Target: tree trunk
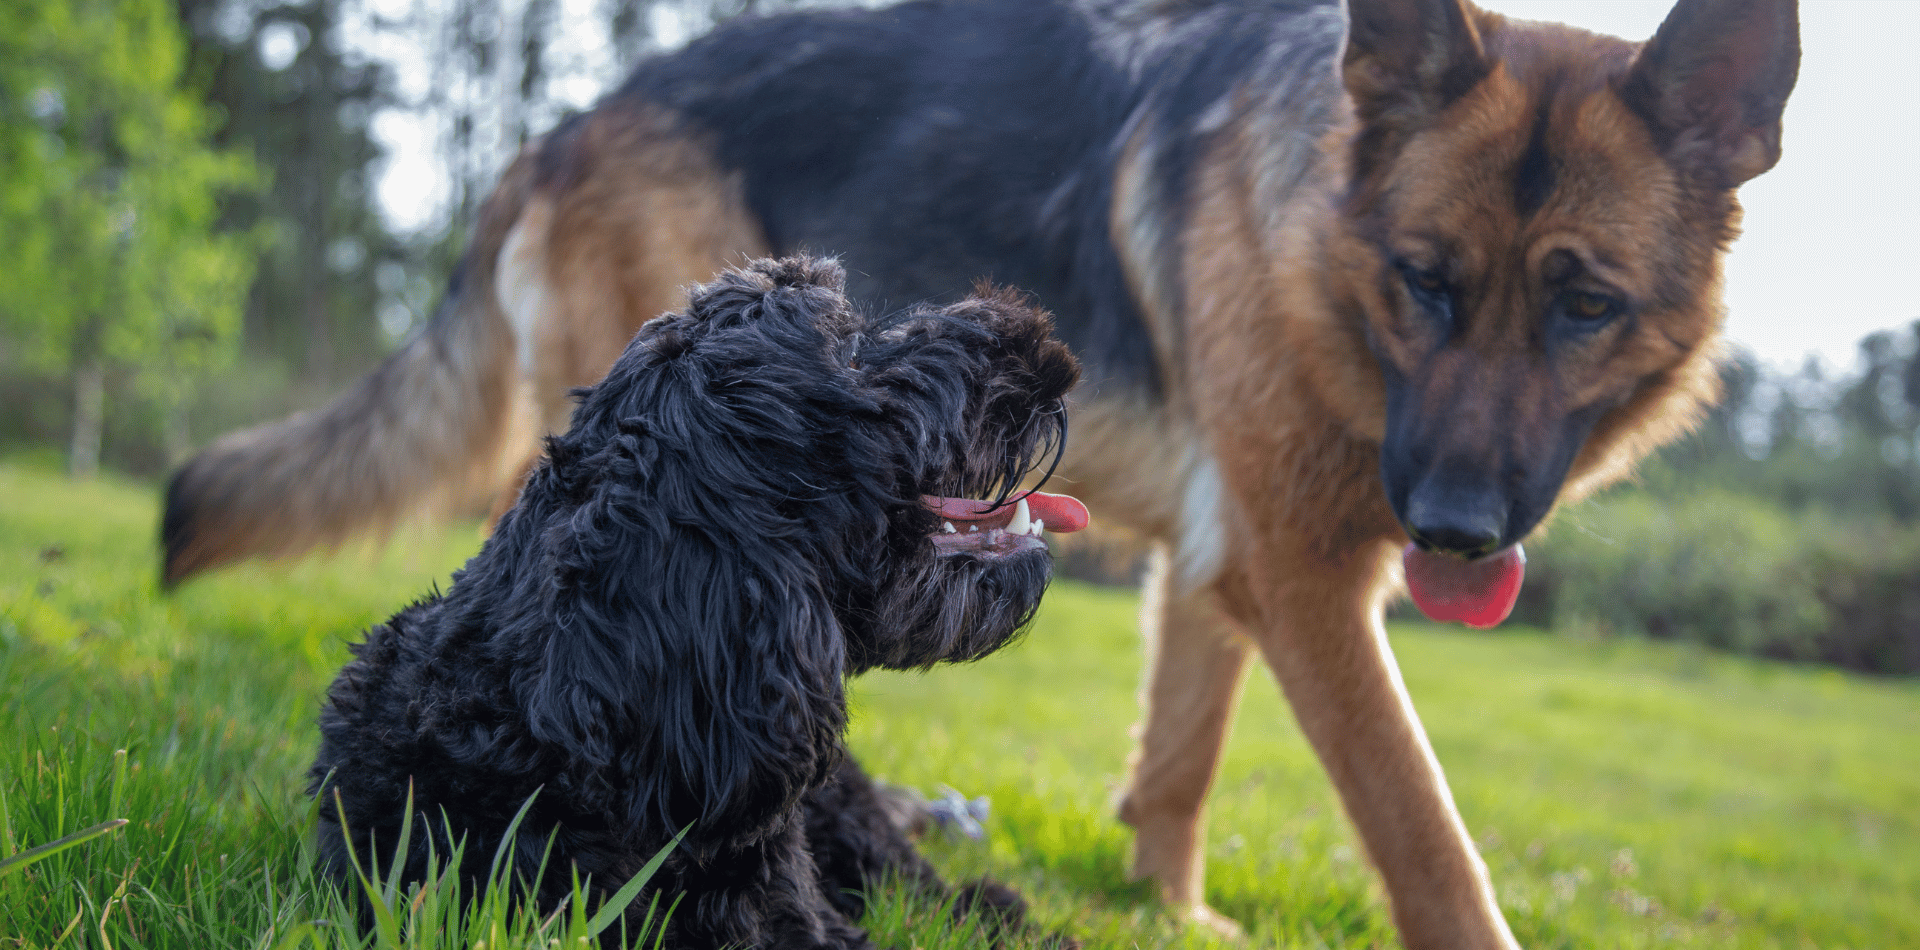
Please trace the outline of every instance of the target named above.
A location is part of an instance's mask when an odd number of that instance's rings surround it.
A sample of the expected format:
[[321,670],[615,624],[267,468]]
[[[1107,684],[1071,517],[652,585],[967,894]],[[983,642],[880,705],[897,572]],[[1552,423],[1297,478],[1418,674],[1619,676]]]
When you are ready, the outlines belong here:
[[337,59],[330,47],[334,24],[330,4],[316,4],[300,19],[312,38],[297,64],[312,77],[303,103],[308,172],[304,177],[300,279],[306,341],[305,375],[309,382],[326,386],[332,382],[335,365],[332,288],[326,262],[332,226],[336,166],[333,153],[339,113]]
[[69,473],[76,479],[90,479],[98,473],[103,428],[105,392],[103,364],[97,356],[83,360],[74,370],[74,406],[69,454]]
[[177,468],[191,456],[193,448],[188,422],[187,399],[174,397],[167,400],[163,420],[162,443],[168,468]]

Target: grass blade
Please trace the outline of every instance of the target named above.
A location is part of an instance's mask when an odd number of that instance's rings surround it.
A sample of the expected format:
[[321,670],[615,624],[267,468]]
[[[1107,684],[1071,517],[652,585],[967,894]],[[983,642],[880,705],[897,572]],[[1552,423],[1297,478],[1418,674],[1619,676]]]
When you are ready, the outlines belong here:
[[368,878],[368,870],[364,870],[354,847],[341,794],[337,787],[331,789],[336,807],[336,819],[348,853],[348,860],[366,896],[375,920],[375,933],[380,947],[390,950],[400,947],[399,928],[392,910],[383,900],[384,895],[378,881],[379,873],[373,852],[378,849],[370,835],[367,869],[371,869],[372,879]]
[[588,923],[588,937],[596,937],[619,919],[629,905],[681,841],[691,828],[690,824],[682,829],[675,837],[656,853],[654,857],[613,895],[605,903]]
[[26,850],[0,861],[0,876],[21,870],[34,863],[91,840],[105,835],[130,823],[128,819],[120,818],[110,820],[73,833],[49,843]]
[[399,838],[394,851],[383,893],[386,901],[390,907],[394,907],[399,894],[411,841],[411,835],[414,807],[413,784],[410,778]]
[[492,859],[488,879],[492,881],[502,881],[501,872],[503,865],[510,865],[516,837],[518,829],[532,807],[542,789],[536,788],[518,810],[506,829]]

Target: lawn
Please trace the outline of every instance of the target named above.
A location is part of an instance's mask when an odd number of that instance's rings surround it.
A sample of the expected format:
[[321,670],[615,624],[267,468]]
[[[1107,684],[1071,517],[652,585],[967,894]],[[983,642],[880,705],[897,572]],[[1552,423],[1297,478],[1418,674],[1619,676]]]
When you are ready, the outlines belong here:
[[[152,487],[107,479],[78,486],[30,465],[0,465],[0,859],[114,817],[128,825],[0,878],[0,948],[266,947],[341,944],[339,927],[312,926],[324,903],[303,875],[302,774],[312,755],[316,701],[357,631],[444,578],[479,542],[466,526],[291,565],[239,567],[162,598],[156,591]],[[1521,940],[1529,948],[1706,947],[1920,948],[1920,683],[1878,681],[1634,642],[1582,642],[1522,629],[1482,635],[1403,624],[1392,631],[1407,681]],[[944,783],[994,802],[985,841],[940,837],[927,847],[955,875],[989,871],[1030,893],[1043,919],[1103,949],[1195,945],[1172,928],[1122,869],[1129,836],[1109,808],[1125,760],[1140,658],[1132,593],[1059,583],[1025,641],[983,663],[921,675],[870,675],[857,685],[851,741],[871,772],[931,791]],[[1209,900],[1247,924],[1255,947],[1396,947],[1383,902],[1330,789],[1270,681],[1262,674],[1249,687],[1210,809]],[[930,949],[941,943],[913,909],[884,903],[873,921],[879,943]]]

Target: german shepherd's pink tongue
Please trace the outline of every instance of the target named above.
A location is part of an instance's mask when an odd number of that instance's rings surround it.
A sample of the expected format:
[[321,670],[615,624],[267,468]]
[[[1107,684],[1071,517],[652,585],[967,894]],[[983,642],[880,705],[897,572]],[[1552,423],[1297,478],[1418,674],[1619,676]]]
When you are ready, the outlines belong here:
[[[1030,519],[1044,522],[1046,529],[1058,533],[1067,533],[1082,530],[1088,526],[1091,517],[1085,505],[1071,496],[1034,491],[1024,496]],[[989,527],[1006,527],[1015,515],[1015,506],[1009,505],[993,511],[989,502],[971,499],[936,496],[923,496],[923,503],[946,521]]]
[[1520,545],[1516,544],[1496,554],[1470,561],[1421,549],[1410,543],[1403,553],[1405,575],[1412,598],[1424,615],[1433,620],[1443,622],[1458,620],[1472,627],[1484,629],[1494,627],[1507,618],[1514,606],[1524,578],[1525,555]]

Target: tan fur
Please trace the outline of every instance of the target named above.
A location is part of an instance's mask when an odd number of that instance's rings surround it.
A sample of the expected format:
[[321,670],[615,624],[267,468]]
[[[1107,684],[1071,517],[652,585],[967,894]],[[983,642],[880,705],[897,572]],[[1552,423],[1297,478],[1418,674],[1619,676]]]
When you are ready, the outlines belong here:
[[[544,188],[523,214],[520,222],[532,231],[526,246],[540,252],[539,277],[553,290],[533,327],[526,370],[545,432],[565,430],[571,410],[568,391],[598,381],[642,323],[683,305],[687,288],[726,267],[767,253],[763,235],[745,211],[738,180],[717,171],[707,147],[676,132],[669,117],[657,111],[604,107],[589,115],[568,151],[561,187]],[[538,442],[528,442],[522,465],[530,464],[538,450]],[[510,505],[518,484],[503,494],[496,513]]]

